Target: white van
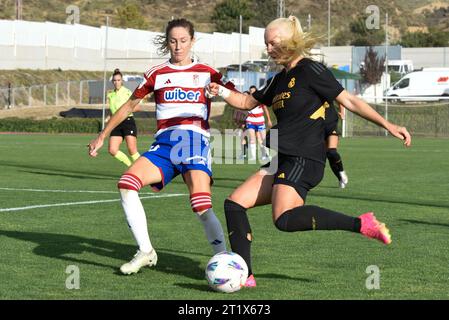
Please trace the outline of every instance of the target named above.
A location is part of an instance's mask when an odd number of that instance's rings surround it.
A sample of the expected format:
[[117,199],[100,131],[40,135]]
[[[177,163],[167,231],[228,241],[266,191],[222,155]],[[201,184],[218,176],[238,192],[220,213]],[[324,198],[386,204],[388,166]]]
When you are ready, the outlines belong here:
[[398,97],[398,99],[393,99],[400,101],[437,101],[443,96],[449,97],[449,68],[423,68],[422,70],[416,71],[408,74],[402,78],[386,91],[386,96],[391,97]]
[[405,75],[413,71],[414,69],[412,60],[388,60],[388,71],[391,72],[395,72],[401,74],[401,75]]

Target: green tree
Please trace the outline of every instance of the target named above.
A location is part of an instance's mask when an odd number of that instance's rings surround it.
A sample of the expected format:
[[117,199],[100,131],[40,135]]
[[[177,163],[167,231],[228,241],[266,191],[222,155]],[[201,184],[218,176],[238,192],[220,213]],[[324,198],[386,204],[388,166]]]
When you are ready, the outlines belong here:
[[119,22],[119,27],[127,28],[142,29],[147,29],[147,24],[139,8],[136,4],[127,4],[117,9],[117,11]]
[[373,46],[382,44],[385,38],[385,34],[384,30],[380,28],[378,29],[368,29],[366,25],[366,21],[367,17],[365,16],[359,16],[356,20],[352,21],[349,26],[352,37],[351,45],[358,46]]
[[449,33],[440,30],[434,29],[429,29],[428,33],[421,32],[417,32],[407,33],[403,36],[399,44],[404,47],[445,47],[449,45]]
[[229,32],[239,32],[239,16],[242,15],[243,21],[243,32],[248,33],[248,21],[253,17],[253,13],[250,9],[248,0],[226,0],[220,3],[215,6],[214,12],[212,18],[216,26],[217,31],[226,33]]
[[376,84],[380,82],[383,73],[385,69],[385,56],[380,58],[377,52],[372,48],[374,47],[369,47],[365,55],[364,60],[363,67],[360,72],[364,82],[370,84]]
[[[375,85],[381,82],[382,75],[385,69],[385,62],[386,58],[384,56],[380,58],[375,50],[370,46],[367,51],[364,58],[363,67],[361,67],[360,72],[363,82],[371,85]],[[375,95],[377,98],[376,88],[374,87],[375,91]]]
[[257,12],[257,15],[253,15],[249,22],[250,26],[265,28],[268,23],[277,18],[277,0],[253,0],[251,6],[253,12]]

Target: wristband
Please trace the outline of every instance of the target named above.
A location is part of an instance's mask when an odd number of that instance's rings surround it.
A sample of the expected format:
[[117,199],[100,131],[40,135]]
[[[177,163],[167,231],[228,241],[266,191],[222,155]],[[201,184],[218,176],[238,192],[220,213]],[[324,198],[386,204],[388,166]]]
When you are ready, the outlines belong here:
[[220,96],[225,99],[229,98],[229,97],[231,94],[231,90],[227,89],[227,88],[220,85],[219,87],[218,94]]

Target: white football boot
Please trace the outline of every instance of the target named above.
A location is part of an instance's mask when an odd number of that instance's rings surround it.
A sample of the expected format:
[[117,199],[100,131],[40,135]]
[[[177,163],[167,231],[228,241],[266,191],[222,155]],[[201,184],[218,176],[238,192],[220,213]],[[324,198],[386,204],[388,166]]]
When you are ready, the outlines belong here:
[[150,253],[146,253],[139,250],[137,252],[134,256],[134,258],[129,262],[121,266],[120,270],[122,273],[127,275],[137,273],[142,267],[149,266],[147,267],[155,266],[157,263],[157,255],[155,250],[153,249]]

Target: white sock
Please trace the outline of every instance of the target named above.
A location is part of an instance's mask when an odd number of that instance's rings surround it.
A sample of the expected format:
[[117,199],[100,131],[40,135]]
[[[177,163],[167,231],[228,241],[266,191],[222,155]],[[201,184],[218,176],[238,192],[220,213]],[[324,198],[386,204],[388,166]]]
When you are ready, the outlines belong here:
[[214,253],[218,253],[226,250],[226,244],[222,227],[220,222],[216,216],[212,208],[211,208],[201,215],[197,214],[199,219],[203,224],[206,235],[208,241],[211,245]]
[[254,143],[250,143],[250,147],[249,149],[250,155],[250,159],[255,159],[256,157],[257,145]]
[[262,144],[260,144],[261,151],[262,153],[262,157],[269,157],[269,149],[265,146]]
[[121,202],[124,210],[128,224],[137,243],[140,251],[147,253],[151,252],[153,249],[149,236],[147,225],[146,215],[137,191],[124,189],[120,189],[121,198],[122,200]]
[[246,145],[245,144],[241,144],[241,152],[240,156],[242,159],[245,155],[245,147]]

